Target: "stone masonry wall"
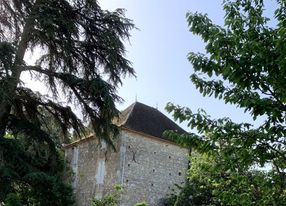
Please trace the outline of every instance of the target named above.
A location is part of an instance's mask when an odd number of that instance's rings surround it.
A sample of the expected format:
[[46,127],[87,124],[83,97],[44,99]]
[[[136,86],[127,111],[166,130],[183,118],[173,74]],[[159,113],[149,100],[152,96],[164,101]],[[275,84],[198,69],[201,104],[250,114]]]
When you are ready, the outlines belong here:
[[67,163],[69,163],[73,172],[72,177],[72,186],[73,184],[77,205],[80,206],[90,206],[91,202],[94,197],[100,198],[106,193],[112,190],[114,184],[116,184],[119,177],[119,159],[118,153],[113,152],[111,149],[107,148],[104,143],[100,146],[95,139],[90,139],[70,146],[65,149],[65,155]]
[[186,178],[186,172],[188,165],[188,150],[162,140],[158,140],[151,137],[145,137],[135,132],[126,131],[122,133],[122,144],[126,149],[126,154],[124,164],[124,172],[123,176],[124,188],[124,193],[121,202],[121,206],[133,206],[135,202],[146,201],[151,206],[157,206],[162,204],[162,199],[166,197],[167,194],[172,192],[172,189],[175,189],[174,184],[184,185]]
[[99,146],[97,141],[92,138],[69,146],[65,148],[65,152],[66,160],[70,165],[73,172],[73,186],[78,206],[90,206],[93,198],[95,197],[99,198],[110,192],[115,184],[123,184],[124,190],[120,202],[120,206],[133,206],[136,202],[145,201],[151,206],[159,206],[162,198],[166,197],[166,194],[171,193],[174,188],[174,184],[182,185],[185,181],[188,164],[188,150],[175,145],[166,141],[146,136],[139,133],[123,129],[119,137],[116,145],[117,149],[116,153],[105,145]]

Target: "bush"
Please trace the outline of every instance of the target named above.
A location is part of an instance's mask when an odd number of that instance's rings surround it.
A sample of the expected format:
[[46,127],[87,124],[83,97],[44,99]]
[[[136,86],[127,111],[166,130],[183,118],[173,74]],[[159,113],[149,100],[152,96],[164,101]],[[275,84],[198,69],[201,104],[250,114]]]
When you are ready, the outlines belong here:
[[120,200],[120,195],[121,195],[123,191],[123,187],[120,185],[115,185],[114,187],[114,191],[113,191],[109,194],[100,199],[93,199],[92,204],[92,206],[117,206]]
[[5,206],[19,206],[23,205],[21,203],[21,201],[18,195],[14,193],[9,193],[6,198],[5,201]]

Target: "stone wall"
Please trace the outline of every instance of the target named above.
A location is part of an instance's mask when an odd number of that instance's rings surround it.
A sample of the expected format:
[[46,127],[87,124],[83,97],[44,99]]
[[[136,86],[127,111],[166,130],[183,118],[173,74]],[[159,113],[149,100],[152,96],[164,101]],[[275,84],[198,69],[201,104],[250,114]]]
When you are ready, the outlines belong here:
[[65,155],[67,163],[71,166],[72,172],[72,186],[73,184],[77,205],[80,206],[90,206],[91,202],[94,197],[101,198],[104,194],[109,192],[118,179],[119,159],[118,153],[113,152],[111,149],[106,147],[104,143],[100,146],[94,138],[90,138],[89,140],[80,142],[69,146],[65,148]]
[[186,172],[188,165],[188,150],[168,142],[150,137],[144,136],[138,133],[130,131],[125,131],[122,135],[122,143],[126,148],[126,152],[123,177],[124,187],[124,192],[121,203],[122,206],[133,206],[135,202],[145,201],[152,206],[159,206],[162,198],[165,198],[168,193],[171,193],[174,188],[174,184],[184,185],[186,177]]
[[163,198],[174,189],[174,184],[184,184],[186,175],[186,170],[188,166],[188,150],[184,148],[179,147],[172,143],[132,131],[123,129],[116,144],[117,152],[114,152],[103,143],[100,147],[97,141],[93,138],[69,145],[65,149],[66,160],[71,166],[73,173],[73,184],[78,206],[91,206],[91,200],[95,197],[99,198],[110,192],[115,184],[122,184],[124,188],[124,193],[122,194],[120,206],[132,206],[136,203],[142,201],[146,201],[152,206],[158,206]]

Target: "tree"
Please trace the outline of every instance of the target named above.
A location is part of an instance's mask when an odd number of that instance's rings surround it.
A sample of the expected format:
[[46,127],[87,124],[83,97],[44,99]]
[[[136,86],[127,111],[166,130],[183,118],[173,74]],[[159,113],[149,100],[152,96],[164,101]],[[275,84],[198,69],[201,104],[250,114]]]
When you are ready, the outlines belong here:
[[[242,177],[246,176],[254,166],[263,166],[267,163],[271,164],[271,171],[265,175],[250,173],[261,180],[268,175],[279,190],[274,192],[284,194],[286,186],[285,177],[286,143],[285,139],[286,133],[286,92],[285,43],[286,27],[285,2],[277,0],[277,8],[274,15],[275,19],[270,24],[270,19],[264,16],[265,9],[263,0],[224,0],[223,5],[225,13],[225,26],[215,25],[205,14],[195,13],[187,13],[187,19],[191,33],[201,36],[206,45],[206,54],[190,52],[188,58],[193,66],[194,72],[191,76],[191,80],[203,96],[212,96],[218,99],[222,99],[226,104],[233,104],[249,113],[254,119],[261,116],[265,120],[260,126],[254,126],[248,123],[235,123],[229,118],[212,119],[202,108],[197,113],[186,107],[177,106],[169,102],[165,109],[173,114],[174,118],[180,121],[187,121],[189,126],[196,129],[195,133],[179,135],[174,132],[168,132],[167,136],[174,139],[183,145],[193,147],[199,152],[216,159],[215,172],[221,171]],[[221,178],[222,184],[227,185],[227,178]],[[205,176],[215,181],[217,178],[210,176]],[[245,182],[252,182],[247,178]],[[198,184],[205,184],[204,181]],[[253,194],[249,191],[248,195]],[[237,189],[239,185],[234,187]]]
[[223,4],[225,12],[225,27],[216,25],[205,15],[198,13],[188,13],[187,18],[191,32],[202,37],[206,45],[206,54],[189,53],[188,59],[192,63],[194,71],[190,78],[197,88],[204,96],[212,96],[244,109],[255,119],[261,115],[265,120],[260,126],[256,127],[248,123],[235,123],[229,118],[213,119],[202,110],[195,113],[190,109],[169,103],[166,107],[168,111],[173,113],[175,119],[188,122],[190,127],[197,129],[197,134],[181,135],[179,141],[192,145],[196,145],[200,151],[220,151],[231,169],[246,169],[257,163],[262,166],[266,163],[272,163],[277,172],[282,173],[285,168],[286,152],[285,148],[286,144],[285,138],[286,134],[286,99],[285,84],[286,70],[284,62],[285,56],[285,38],[286,32],[285,19],[285,1],[277,1],[278,7],[275,12],[276,27],[269,27],[269,19],[263,16],[264,7],[263,0],[226,0]]
[[220,155],[201,154],[196,152],[193,152],[191,159],[192,164],[188,172],[188,181],[186,185],[180,189],[179,195],[178,193],[172,194],[166,199],[168,200],[166,206],[190,206],[194,205],[198,206],[209,205],[213,206],[230,205],[245,205],[249,206],[272,205],[284,205],[286,198],[285,188],[281,190],[279,186],[281,180],[276,172],[268,172],[256,170],[240,171],[231,171],[225,169],[225,165],[221,163]]
[[[112,138],[116,136],[117,128],[111,121],[118,113],[114,102],[122,100],[116,93],[117,86],[122,83],[122,77],[128,74],[135,75],[130,63],[125,57],[125,51],[123,41],[130,37],[130,30],[134,28],[132,21],[124,17],[124,10],[120,9],[110,12],[101,9],[96,0],[0,0],[0,157],[0,200],[4,200],[6,195],[15,192],[25,206],[30,204],[53,205],[67,205],[72,203],[68,200],[64,201],[64,196],[59,194],[69,193],[69,189],[61,183],[62,159],[55,140],[60,139],[48,131],[51,119],[59,125],[65,137],[72,130],[79,134],[84,131],[84,122],[90,122],[97,136],[112,144]],[[42,81],[50,91],[49,96],[41,94],[25,87],[20,78],[23,72],[29,72],[33,78]],[[38,57],[35,65],[31,65],[23,59],[26,53],[34,51]],[[83,114],[83,119],[79,118],[71,108],[71,104],[76,105],[76,109]],[[41,53],[36,53],[37,49],[41,49]]]

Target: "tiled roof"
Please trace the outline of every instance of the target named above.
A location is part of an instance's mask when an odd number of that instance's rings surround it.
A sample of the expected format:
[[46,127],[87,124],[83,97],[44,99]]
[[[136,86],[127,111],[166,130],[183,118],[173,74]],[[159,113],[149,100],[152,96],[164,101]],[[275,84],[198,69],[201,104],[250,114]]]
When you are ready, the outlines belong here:
[[186,133],[184,130],[162,113],[158,110],[152,107],[151,107],[139,102],[135,102],[123,111],[121,113],[118,120],[117,121],[118,126],[121,126],[156,137],[163,138],[163,132],[167,130],[174,130],[178,132],[179,133]]

